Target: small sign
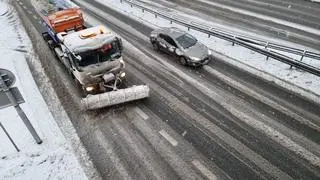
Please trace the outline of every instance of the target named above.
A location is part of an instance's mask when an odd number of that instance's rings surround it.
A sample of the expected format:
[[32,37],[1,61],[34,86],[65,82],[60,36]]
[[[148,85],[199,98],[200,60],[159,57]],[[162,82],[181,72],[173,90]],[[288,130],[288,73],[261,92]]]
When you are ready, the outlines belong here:
[[[9,88],[15,83],[16,79],[14,75],[11,71],[5,69],[1,69],[0,67],[0,76],[1,76],[0,78],[2,78],[8,88]],[[1,92],[1,88],[0,90]]]
[[[12,104],[8,98],[5,92],[4,91],[0,91],[0,109],[12,106]],[[10,88],[9,91],[11,91],[12,94],[15,98],[18,104],[21,104],[25,102],[25,101],[17,87],[12,87],[14,88]]]

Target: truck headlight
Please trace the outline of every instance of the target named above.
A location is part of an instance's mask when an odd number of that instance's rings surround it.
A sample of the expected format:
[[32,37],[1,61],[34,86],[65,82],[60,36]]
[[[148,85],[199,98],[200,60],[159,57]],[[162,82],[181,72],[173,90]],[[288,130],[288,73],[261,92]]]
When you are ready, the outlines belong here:
[[120,75],[121,78],[124,78],[126,75],[125,71],[124,73],[123,71]]
[[90,92],[94,90],[94,86],[88,86],[85,88],[87,92]]
[[122,65],[123,68],[125,68],[125,63],[123,59],[121,58],[119,61]]

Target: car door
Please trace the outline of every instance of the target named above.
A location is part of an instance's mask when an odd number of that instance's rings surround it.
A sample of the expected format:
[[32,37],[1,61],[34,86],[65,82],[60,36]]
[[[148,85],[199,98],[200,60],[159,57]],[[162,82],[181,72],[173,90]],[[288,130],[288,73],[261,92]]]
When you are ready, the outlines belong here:
[[162,34],[159,35],[160,39],[159,44],[162,48],[162,50],[169,54],[175,54],[175,50],[177,47],[174,41],[170,36]]
[[167,49],[168,53],[173,54],[171,55],[175,55],[175,51],[177,47],[176,43],[174,41],[170,36],[166,36],[165,39],[167,43]]
[[165,39],[165,36],[167,36],[163,34],[159,34],[158,41],[159,46],[160,50],[164,51],[165,52],[169,51],[167,50],[168,46],[167,44],[168,44]]

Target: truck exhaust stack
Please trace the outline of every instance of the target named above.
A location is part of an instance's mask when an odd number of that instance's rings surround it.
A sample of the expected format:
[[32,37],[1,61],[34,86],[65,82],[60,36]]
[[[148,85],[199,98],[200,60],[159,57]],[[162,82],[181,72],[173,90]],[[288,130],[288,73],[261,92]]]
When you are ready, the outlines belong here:
[[149,92],[150,90],[148,86],[144,85],[140,85],[138,86],[134,86],[129,88],[116,90],[116,91],[105,92],[105,93],[93,95],[89,95],[81,100],[82,105],[85,110],[90,110],[97,109],[123,103],[137,100],[149,97]]

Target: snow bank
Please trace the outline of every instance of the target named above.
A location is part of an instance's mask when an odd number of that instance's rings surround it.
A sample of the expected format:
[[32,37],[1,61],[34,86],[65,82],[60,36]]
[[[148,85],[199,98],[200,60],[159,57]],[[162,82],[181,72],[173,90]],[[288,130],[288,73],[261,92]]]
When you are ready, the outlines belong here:
[[34,81],[26,61],[26,57],[29,57],[29,53],[33,51],[31,44],[15,13],[6,1],[0,1],[0,33],[2,36],[0,39],[0,55],[1,53],[0,67],[12,71],[16,76],[17,80],[14,86],[18,87],[27,103],[21,104],[22,109],[23,109],[43,141],[41,145],[36,144],[31,135],[15,111],[13,107],[0,110],[0,121],[7,130],[21,151],[17,152],[1,129],[0,130],[0,179],[4,180],[9,179],[80,179],[87,179],[70,146],[58,127],[40,93]]

